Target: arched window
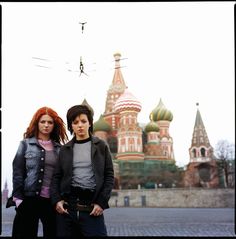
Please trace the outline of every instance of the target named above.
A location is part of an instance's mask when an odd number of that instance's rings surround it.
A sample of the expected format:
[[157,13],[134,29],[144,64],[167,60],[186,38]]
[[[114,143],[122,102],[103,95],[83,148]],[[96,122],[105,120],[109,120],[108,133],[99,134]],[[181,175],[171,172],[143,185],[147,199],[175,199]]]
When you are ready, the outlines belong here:
[[205,149],[206,148],[201,148],[200,152],[201,150],[201,157],[205,157],[206,152]]
[[196,157],[196,149],[194,149],[192,150],[193,156],[194,157]]

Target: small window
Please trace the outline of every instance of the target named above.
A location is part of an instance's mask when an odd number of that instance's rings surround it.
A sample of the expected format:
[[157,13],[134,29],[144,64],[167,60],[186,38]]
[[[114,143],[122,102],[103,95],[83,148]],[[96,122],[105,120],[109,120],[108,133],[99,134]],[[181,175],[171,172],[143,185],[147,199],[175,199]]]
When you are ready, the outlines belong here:
[[201,148],[201,157],[205,157],[206,153],[205,148]]
[[196,149],[194,149],[192,150],[193,154],[193,157],[196,157]]

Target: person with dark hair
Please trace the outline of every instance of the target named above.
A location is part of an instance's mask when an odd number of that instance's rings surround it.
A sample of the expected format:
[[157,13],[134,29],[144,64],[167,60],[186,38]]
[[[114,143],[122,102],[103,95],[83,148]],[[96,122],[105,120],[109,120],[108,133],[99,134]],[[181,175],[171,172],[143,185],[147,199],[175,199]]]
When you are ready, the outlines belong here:
[[13,238],[37,238],[39,219],[41,220],[43,228],[43,234],[44,238],[56,238],[56,214],[50,199],[50,186],[54,168],[58,159],[59,151],[62,143],[66,143],[68,139],[65,125],[63,121],[54,110],[48,107],[42,107],[36,111],[26,131],[23,136],[23,140],[21,141],[13,161],[13,190],[7,206],[15,206],[16,214],[13,222],[12,235]]
[[69,142],[61,147],[58,164],[54,172],[53,179],[51,185],[51,198],[57,212],[58,226],[57,237],[72,238],[77,238],[80,236],[107,236],[107,232],[103,214],[103,210],[109,208],[108,202],[110,198],[114,183],[114,174],[112,158],[108,145],[103,140],[93,136],[93,113],[88,106],[82,104],[71,107],[67,112],[67,127],[73,137]]

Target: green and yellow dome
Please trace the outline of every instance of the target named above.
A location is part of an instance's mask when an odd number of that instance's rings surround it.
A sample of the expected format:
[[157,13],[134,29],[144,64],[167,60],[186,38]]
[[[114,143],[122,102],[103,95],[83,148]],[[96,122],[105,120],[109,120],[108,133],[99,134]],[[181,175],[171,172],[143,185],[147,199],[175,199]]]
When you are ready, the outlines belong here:
[[158,106],[153,109],[149,116],[150,120],[153,121],[159,121],[161,120],[172,121],[173,117],[173,114],[166,108],[161,99],[160,100]]
[[146,126],[145,129],[144,129],[146,133],[153,132],[159,132],[159,128],[157,124],[158,123],[156,123],[153,121],[149,122]]
[[93,126],[93,130],[94,132],[98,131],[102,131],[109,132],[111,130],[111,126],[106,122],[102,115],[100,115],[100,117],[98,121],[94,122]]

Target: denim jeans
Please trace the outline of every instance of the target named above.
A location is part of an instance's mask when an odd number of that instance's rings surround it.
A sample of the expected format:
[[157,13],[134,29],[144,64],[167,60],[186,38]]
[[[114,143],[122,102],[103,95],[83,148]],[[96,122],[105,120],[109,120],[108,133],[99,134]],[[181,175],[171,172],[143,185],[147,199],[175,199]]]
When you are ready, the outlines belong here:
[[57,236],[58,238],[62,237],[67,238],[79,238],[84,236],[89,237],[94,236],[92,237],[99,236],[107,236],[107,232],[104,220],[104,215],[97,216],[89,215],[89,212],[84,211],[80,211],[79,213],[75,210],[68,209],[68,214],[57,214]]

